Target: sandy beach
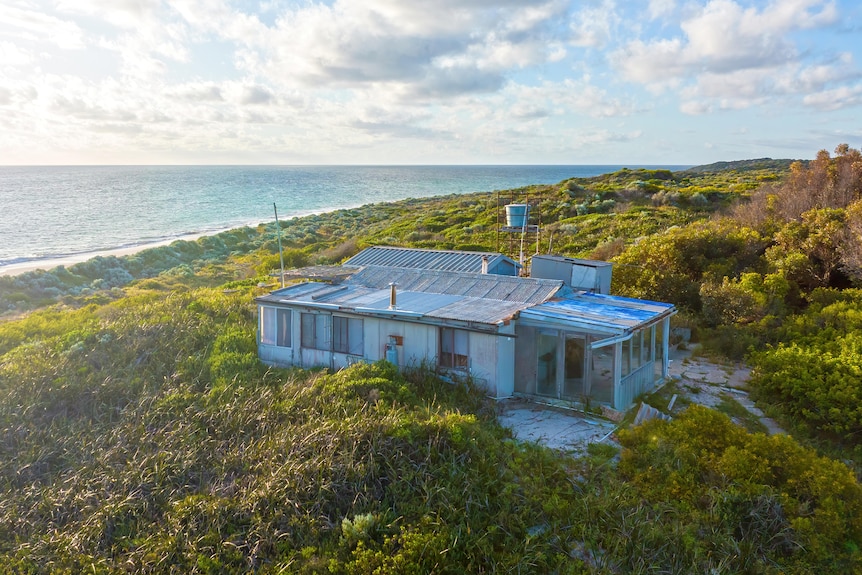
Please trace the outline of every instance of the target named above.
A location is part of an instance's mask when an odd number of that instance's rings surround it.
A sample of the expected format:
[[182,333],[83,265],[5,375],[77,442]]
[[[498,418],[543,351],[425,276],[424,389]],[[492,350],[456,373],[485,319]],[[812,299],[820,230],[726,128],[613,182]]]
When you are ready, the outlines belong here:
[[176,241],[194,241],[206,235],[214,235],[227,230],[220,230],[215,232],[191,234],[155,242],[119,248],[74,254],[57,258],[42,259],[11,264],[0,267],[0,276],[13,276],[36,270],[50,270],[59,266],[68,266],[101,256],[105,257],[112,256],[119,257],[134,254],[152,248],[168,245]]

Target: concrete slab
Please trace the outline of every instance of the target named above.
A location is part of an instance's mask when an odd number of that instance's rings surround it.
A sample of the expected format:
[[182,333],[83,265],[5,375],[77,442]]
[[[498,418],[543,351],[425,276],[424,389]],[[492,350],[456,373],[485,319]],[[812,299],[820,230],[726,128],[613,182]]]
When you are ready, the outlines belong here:
[[689,401],[710,407],[716,407],[722,402],[725,396],[732,397],[763,423],[769,434],[786,433],[774,420],[765,416],[747,396],[748,381],[751,371],[749,367],[740,363],[717,364],[704,358],[694,357],[689,350],[674,350],[670,352],[669,376],[679,382],[679,387]]
[[608,436],[615,428],[615,424],[609,421],[586,417],[580,412],[514,399],[503,402],[498,417],[499,422],[513,431],[513,435],[520,441],[530,441],[569,453],[579,454],[584,453],[588,444],[600,441]]

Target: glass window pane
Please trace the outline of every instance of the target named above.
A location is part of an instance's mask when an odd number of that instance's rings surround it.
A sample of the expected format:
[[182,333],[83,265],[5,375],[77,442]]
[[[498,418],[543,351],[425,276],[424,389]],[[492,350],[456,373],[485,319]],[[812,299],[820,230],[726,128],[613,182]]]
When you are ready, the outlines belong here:
[[348,349],[348,319],[343,317],[335,316],[333,319],[333,350],[340,353],[347,353]]
[[260,335],[262,344],[271,345],[276,345],[277,341],[276,309],[271,307],[260,307]]
[[316,314],[315,319],[314,348],[322,350],[329,350],[330,346],[331,338],[329,329],[330,325],[329,316],[325,314]]
[[447,328],[441,328],[441,352],[445,355],[451,355],[454,350],[454,330]]
[[291,347],[291,321],[292,317],[291,310],[285,309],[277,309],[277,321],[278,329],[276,345],[283,347]]
[[537,335],[536,347],[537,345],[537,386],[536,390],[537,394],[553,397],[557,397],[557,349],[558,337],[556,333],[545,333],[539,332]]
[[614,382],[614,360],[615,344],[592,350],[590,365],[590,390],[589,394],[591,398],[597,401],[608,403],[613,402]]
[[439,366],[460,369],[465,369],[469,368],[469,333],[464,330],[460,330],[452,328],[440,328],[440,350],[438,360]]
[[645,364],[652,360],[653,339],[655,327],[651,326],[643,332],[643,340],[641,349],[642,355],[642,359],[641,363]]
[[460,330],[454,330],[454,349],[455,353],[460,354],[466,355],[468,347],[469,335],[466,331]]
[[314,348],[314,339],[315,323],[314,314],[302,313],[301,316],[301,345],[305,348]]
[[564,382],[563,393],[564,397],[576,399],[580,397],[583,392],[584,372],[586,352],[585,347],[585,338],[582,336],[567,335],[565,341],[565,349]]
[[622,342],[622,376],[628,375],[631,371],[631,340],[626,340]]
[[654,371],[655,379],[657,380],[661,378],[663,373],[664,351],[663,339],[664,335],[663,331],[664,327],[664,321],[663,321],[655,325],[655,360]]
[[348,353],[359,356],[364,356],[364,328],[362,319],[354,318],[349,319],[348,332],[348,340],[349,344],[348,349]]
[[461,330],[454,330],[454,366],[457,368],[468,368],[468,348],[469,336],[468,332]]
[[338,316],[332,317],[333,327],[332,331],[333,337],[333,350],[340,353],[362,356],[364,355],[364,343],[363,320],[356,318],[349,318]]
[[642,331],[636,331],[631,338],[631,372],[637,370],[641,364],[641,353],[642,335]]

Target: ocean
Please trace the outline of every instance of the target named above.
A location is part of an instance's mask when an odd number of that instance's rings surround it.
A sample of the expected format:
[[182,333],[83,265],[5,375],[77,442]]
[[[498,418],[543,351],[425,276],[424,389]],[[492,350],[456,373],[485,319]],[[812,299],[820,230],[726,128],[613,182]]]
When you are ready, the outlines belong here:
[[[601,165],[531,166],[95,166],[0,167],[0,269],[61,259],[141,246],[248,225],[273,221],[273,202],[277,205],[280,219],[374,203],[430,196],[508,189],[533,184],[549,184],[573,177],[588,177],[615,171],[624,166]],[[688,166],[627,166],[680,169]]]

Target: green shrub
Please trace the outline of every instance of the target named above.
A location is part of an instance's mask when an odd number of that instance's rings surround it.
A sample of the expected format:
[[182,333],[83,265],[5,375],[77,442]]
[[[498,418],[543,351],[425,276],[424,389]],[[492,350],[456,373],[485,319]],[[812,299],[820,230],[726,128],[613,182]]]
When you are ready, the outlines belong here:
[[760,433],[750,434],[732,424],[727,416],[700,406],[691,406],[674,421],[652,421],[619,434],[623,449],[620,470],[632,483],[642,496],[653,502],[661,501],[703,518],[713,531],[720,531],[753,557],[738,556],[731,561],[742,562],[754,559],[761,564],[793,565],[847,572],[862,568],[862,557],[854,543],[862,538],[862,489],[851,470],[841,463],[818,455],[786,435],[767,436]]

